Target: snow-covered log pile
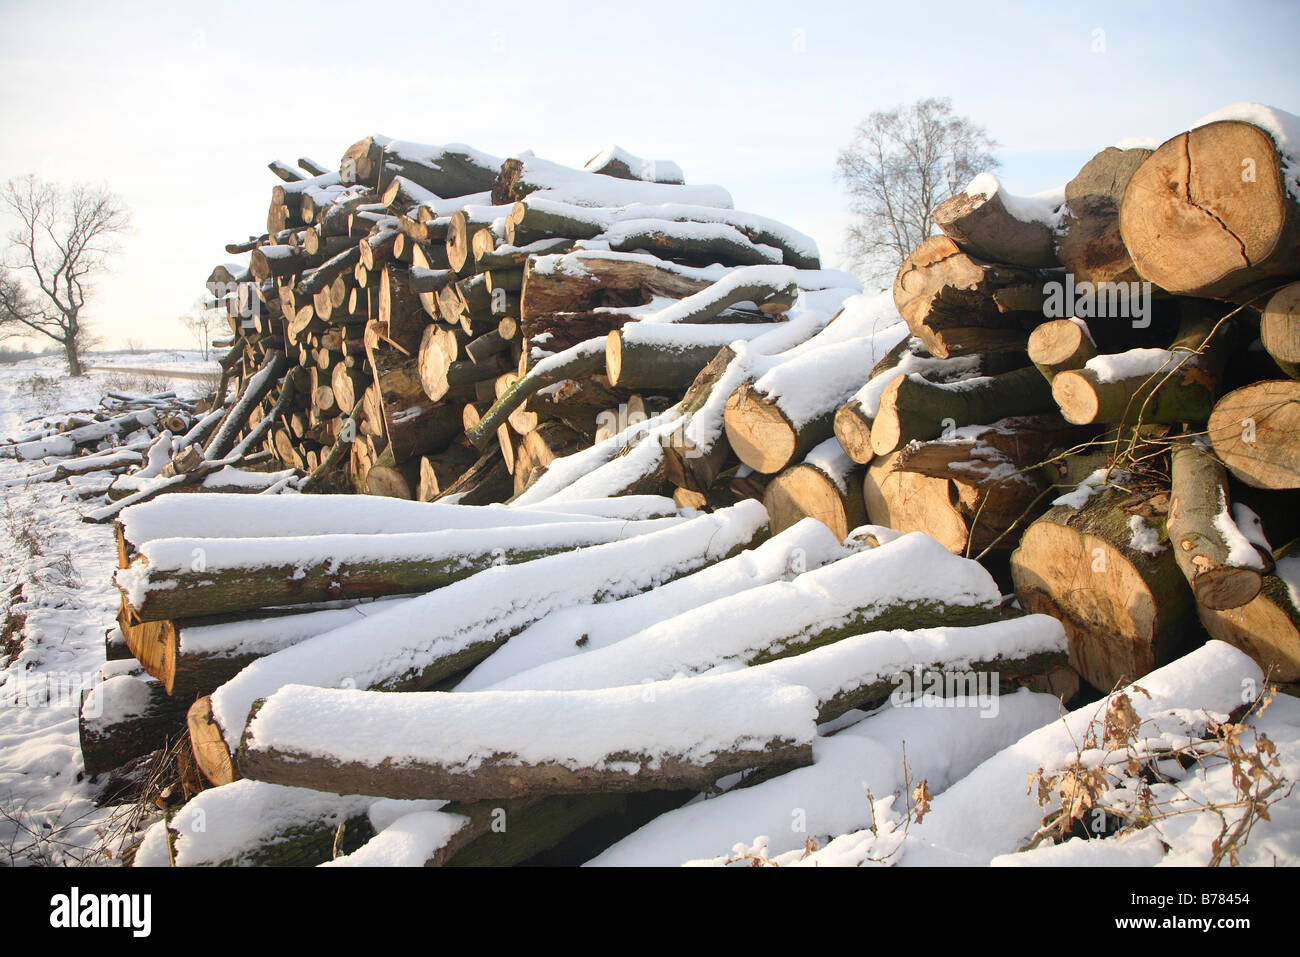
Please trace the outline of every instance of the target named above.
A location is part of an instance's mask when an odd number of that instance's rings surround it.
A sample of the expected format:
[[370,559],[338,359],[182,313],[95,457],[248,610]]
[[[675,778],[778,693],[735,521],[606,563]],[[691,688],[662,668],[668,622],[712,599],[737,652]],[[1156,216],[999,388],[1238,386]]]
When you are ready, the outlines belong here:
[[335,172],[309,160],[269,165],[282,182],[272,191],[266,233],[226,248],[250,261],[219,265],[208,278],[208,289],[228,313],[236,344],[222,362],[237,394],[209,460],[233,444],[272,452],[304,491],[326,487],[424,501],[442,498],[470,505],[502,502],[523,490],[555,459],[672,405],[722,345],[754,338],[785,322],[800,290],[853,285],[849,276],[821,273],[815,242],[780,222],[734,209],[723,187],[687,185],[676,163],[642,160],[612,146],[579,170],[524,154],[503,160],[462,145],[432,146],[372,135],[348,148]]
[[[929,533],[957,553],[979,557],[1008,551],[1017,592],[1026,608],[1060,617],[1070,634],[1072,664],[1098,692],[1185,654],[1206,633],[1244,647],[1281,682],[1300,682],[1300,586],[1295,493],[1300,484],[1300,205],[1300,118],[1243,103],[1211,116],[1165,143],[1102,150],[1063,190],[1028,198],[1011,196],[987,173],[933,211],[942,233],[920,243],[895,276],[894,301],[912,336],[875,369],[870,382],[836,412],[834,428],[844,453],[866,468],[865,507],[870,522]],[[768,427],[769,406],[749,395],[728,410],[753,431]]]
[[111,391],[101,398],[99,408],[62,414],[56,418],[47,417],[24,424],[25,431],[0,443],[0,457],[35,463],[24,477],[6,480],[12,486],[40,482],[69,481],[82,499],[112,495],[115,478],[131,471],[141,474],[160,469],[173,455],[187,448],[208,416],[205,401],[190,401],[170,391],[146,395],[133,395]]
[[[243,383],[205,452],[229,456],[263,446],[296,472],[284,491],[361,490],[359,495],[167,496],[123,509],[117,519],[121,644],[152,680],[113,688],[112,723],[82,712],[96,755],[131,752],[162,723],[185,735],[208,788],[183,810],[147,833],[137,863],[499,864],[551,859],[644,862],[890,859],[910,833],[889,808],[923,806],[938,791],[1011,794],[1086,721],[1058,714],[1159,669],[1142,721],[1171,715],[1198,749],[1262,681],[1300,682],[1300,561],[1296,504],[1300,371],[1294,117],[1240,107],[1164,145],[1102,151],[1058,196],[1013,198],[986,174],[934,212],[942,231],[907,257],[889,294],[865,296],[849,275],[819,268],[811,241],[778,223],[735,211],[721,187],[685,185],[675,163],[646,163],[613,148],[577,171],[524,154],[502,161],[471,150],[367,138],[347,151],[337,173],[282,165],[266,235],[249,242],[250,266],[218,269],[239,341],[230,366]],[[964,849],[936,829],[935,847],[984,862],[1044,836],[1009,797],[1005,831]],[[1261,158],[1245,190],[1230,179],[1201,194],[1188,166],[1248,146]],[[1245,266],[1202,228],[1212,217],[1244,239]],[[1135,760],[1167,763],[1173,724],[1159,730],[1165,751],[1134,740]]]
[[[864,526],[845,542],[812,518],[771,536],[766,509],[751,500],[706,514],[691,512],[642,531],[625,519],[606,521],[625,530],[614,540],[482,569],[424,594],[233,621],[176,623],[140,659],[171,695],[200,696],[188,712],[188,733],[197,764],[214,788],[193,799],[194,811],[239,799],[192,834],[186,808],[149,832],[136,863],[322,863],[341,853],[340,863],[515,863],[533,858],[599,821],[611,842],[693,796],[810,767],[815,761],[819,726],[886,704],[916,668],[992,676],[989,684],[963,686],[995,711],[998,694],[1026,684],[1047,691],[1065,665],[1065,633],[1052,617],[1007,615],[989,572],[923,536]],[[570,513],[412,503],[382,501],[394,522],[496,516],[520,543],[571,533]],[[126,510],[121,535],[144,564],[167,549],[218,539],[151,539],[176,513],[173,499]],[[294,838],[256,809],[281,797]],[[1033,693],[1034,715],[1053,713],[1057,697]],[[202,534],[202,519],[181,524],[181,533]],[[245,539],[249,556],[270,539]],[[1002,747],[1015,736],[1005,731],[990,739]],[[455,529],[417,533],[433,540]]]

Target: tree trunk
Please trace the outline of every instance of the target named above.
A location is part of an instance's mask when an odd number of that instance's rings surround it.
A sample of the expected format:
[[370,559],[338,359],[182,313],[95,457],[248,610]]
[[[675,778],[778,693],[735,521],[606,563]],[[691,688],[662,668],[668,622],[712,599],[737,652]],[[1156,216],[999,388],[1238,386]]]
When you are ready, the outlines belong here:
[[[529,796],[659,790],[703,790],[722,776],[757,767],[795,768],[812,762],[813,715],[794,717],[786,686],[759,687],[730,701],[726,730],[710,729],[708,751],[702,754],[691,718],[711,688],[734,683],[703,679],[674,688],[656,687],[648,704],[641,688],[567,693],[576,712],[588,711],[609,744],[605,757],[575,762],[557,758],[515,756],[536,745],[529,739],[555,731],[541,722],[532,699],[508,693],[465,696],[443,693],[399,696],[289,687],[279,691],[252,712],[236,760],[239,773],[252,779],[334,792],[365,793],[398,799],[437,798],[468,802]],[[445,749],[433,734],[426,750],[416,741],[403,741],[400,761],[389,757],[393,727],[416,713],[423,728],[442,728],[448,740],[463,733],[463,723],[489,707],[488,720],[495,731],[488,756],[439,756]],[[319,753],[313,743],[320,739],[328,750],[330,727],[359,727],[358,720],[374,730],[371,761]],[[279,732],[279,716],[312,711],[317,701],[330,703],[330,711],[307,735]],[[764,713],[763,727],[773,728],[772,712],[789,716],[779,730],[753,732],[739,719]],[[276,745],[260,745],[259,738],[274,736]]]
[[184,733],[188,701],[168,696],[159,682],[143,680],[120,674],[101,683],[82,695],[78,718],[79,741],[86,775],[92,777],[114,770],[132,760],[167,746],[170,738]]
[[1177,441],[1171,453],[1171,494],[1167,522],[1168,535],[1177,564],[1190,584],[1196,600],[1206,608],[1217,610],[1237,608],[1253,600],[1262,586],[1263,573],[1272,562],[1271,553],[1266,561],[1253,547],[1227,537],[1233,532],[1240,538],[1231,514],[1226,471],[1207,448],[1193,441]]
[[1065,204],[1062,227],[1057,242],[1057,254],[1061,264],[1074,276],[1075,282],[1108,283],[1133,282],[1139,279],[1120,232],[1119,211],[1124,191],[1133,174],[1153,151],[1144,148],[1122,149],[1109,147],[1093,157],[1065,187]]
[[[1165,357],[1152,350],[1136,350],[1116,356],[1099,357],[1079,369],[1059,372],[1052,378],[1051,393],[1065,418],[1074,424],[1122,424],[1196,422],[1208,419],[1217,395],[1223,369],[1235,340],[1235,328],[1230,320],[1218,326],[1213,319],[1191,318],[1181,324],[1178,336]],[[1128,359],[1141,359],[1147,352],[1156,357],[1151,363],[1136,362],[1136,371],[1130,371]]]
[[513,412],[529,398],[545,387],[566,380],[605,371],[605,341],[597,339],[588,341],[549,359],[512,384],[497,400],[474,429],[466,432],[466,437],[481,451],[491,443],[499,426],[503,425]]
[[1081,509],[1056,505],[1027,529],[1011,559],[1011,571],[1019,598],[1027,610],[1053,615],[1064,623],[1069,640],[1071,664],[1089,684],[1102,692],[1135,680],[1186,652],[1193,598],[1167,543],[1156,541],[1152,553],[1134,548],[1138,529],[1161,536],[1165,518],[1155,510],[1155,498],[1110,487],[1091,496]]
[[936,206],[932,214],[933,222],[967,254],[987,261],[1027,267],[1051,267],[1059,265],[1055,252],[1052,231],[1044,222],[1020,220],[1006,208],[1000,187],[994,193],[970,195],[963,190]]
[[[1251,656],[1265,671],[1270,681],[1288,683],[1300,682],[1300,609],[1293,586],[1276,574],[1268,574],[1263,577],[1260,593],[1245,605],[1231,609],[1215,610],[1198,604],[1198,612],[1202,623],[1211,636],[1237,646]],[[1294,544],[1281,551],[1280,559],[1295,552]]]
[[609,254],[575,252],[558,259],[530,260],[526,268],[521,303],[521,318],[526,323],[532,319],[554,313],[580,313],[602,306],[644,305],[656,296],[679,299],[701,290],[710,284],[668,264],[654,264],[643,261],[644,257],[614,258]]
[[893,290],[895,304],[913,334],[922,340],[929,352],[938,359],[975,352],[1022,351],[1027,339],[1019,317],[1033,312],[1041,320],[1042,282],[1039,274],[1026,268],[988,263],[969,256],[948,236],[933,236],[923,241],[906,259],[896,275]]
[[1207,432],[1216,454],[1237,479],[1253,487],[1269,489],[1300,489],[1300,443],[1295,439],[1300,433],[1300,382],[1293,380],[1269,380],[1242,387],[1222,397],[1214,406],[1208,418]]
[[1294,379],[1300,379],[1300,281],[1284,287],[1270,298],[1263,310],[1260,323],[1260,337],[1265,349],[1284,373]]
[[1052,403],[1050,387],[1034,367],[1025,367],[1017,371],[947,385],[932,383],[917,374],[897,376],[882,392],[871,430],[871,449],[877,455],[885,455],[900,449],[911,441],[935,438],[967,425],[988,424],[1010,416],[1031,415],[1051,410]]
[[1118,218],[1124,242],[1141,277],[1176,295],[1246,301],[1279,284],[1277,279],[1295,275],[1300,246],[1300,205],[1287,189],[1287,170],[1270,134],[1250,123],[1222,120],[1182,133],[1164,143],[1136,169],[1126,187]]
[[[394,535],[324,536],[320,548],[307,549],[307,540],[280,539],[277,556],[267,558],[268,547],[255,560],[239,561],[245,542],[239,539],[170,540],[169,554],[202,555],[203,562],[186,560],[183,567],[156,568],[143,557],[119,573],[129,609],[141,621],[171,620],[346,598],[362,598],[433,590],[496,565],[524,562],[560,551],[616,540],[636,528],[615,523],[579,522],[546,526],[549,543],[533,541],[524,549],[511,546],[521,536],[518,528],[483,529],[472,533],[452,532]],[[339,554],[328,553],[335,548],[347,550]],[[304,547],[294,552],[294,540]],[[222,562],[223,554],[236,557]]]

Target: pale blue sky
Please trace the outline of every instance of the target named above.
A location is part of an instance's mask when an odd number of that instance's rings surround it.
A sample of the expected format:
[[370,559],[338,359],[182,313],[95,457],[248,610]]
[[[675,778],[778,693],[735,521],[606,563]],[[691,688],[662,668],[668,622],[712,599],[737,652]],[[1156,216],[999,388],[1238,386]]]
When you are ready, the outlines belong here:
[[332,165],[348,144],[372,131],[423,142],[465,142],[501,156],[526,148],[558,161],[579,165],[610,141],[646,157],[674,159],[693,183],[722,183],[741,208],[786,220],[817,238],[827,265],[838,265],[845,201],[834,179],[835,156],[867,113],[926,96],[945,96],[1000,142],[1006,188],[1026,193],[1061,185],[1097,150],[1128,136],[1173,136],[1204,114],[1239,100],[1254,100],[1300,113],[1300,71],[1295,66],[1300,0],[1242,2],[908,3],[657,2],[653,3],[247,3],[65,3],[0,1],[0,180],[32,171],[50,179],[104,181],[122,195],[134,213],[136,228],[89,310],[109,347],[131,338],[162,346],[187,342],[175,318],[191,305],[225,244],[261,230],[273,177],[264,163],[306,155]]

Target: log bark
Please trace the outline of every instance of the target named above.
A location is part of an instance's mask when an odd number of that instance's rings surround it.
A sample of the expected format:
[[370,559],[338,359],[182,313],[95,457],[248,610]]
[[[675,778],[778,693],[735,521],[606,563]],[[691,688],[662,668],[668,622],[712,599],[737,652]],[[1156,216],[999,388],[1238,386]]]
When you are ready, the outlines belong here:
[[513,383],[497,400],[474,429],[466,432],[466,437],[481,451],[491,443],[498,428],[530,397],[545,387],[565,380],[602,372],[605,364],[604,341],[591,340],[550,359]]
[[1059,265],[1055,250],[1052,230],[1043,222],[1018,219],[1004,204],[1000,186],[992,192],[972,195],[962,190],[933,209],[933,222],[966,253],[983,260],[1027,267],[1051,267]]
[[460,410],[452,404],[432,402],[425,393],[421,380],[418,357],[402,355],[394,350],[375,350],[370,358],[385,431],[396,461],[403,462],[421,454],[444,448],[461,430]]
[[1107,283],[1134,282],[1140,280],[1119,229],[1119,210],[1124,191],[1133,174],[1153,151],[1143,148],[1121,149],[1109,147],[1093,157],[1065,187],[1065,206],[1061,229],[1057,241],[1057,255],[1062,265],[1074,276],[1075,282]]
[[1226,471],[1207,447],[1190,440],[1176,441],[1171,453],[1171,486],[1167,531],[1174,556],[1198,603],[1212,610],[1238,608],[1253,600],[1260,590],[1266,565],[1264,558],[1251,547],[1233,548],[1238,544],[1227,536],[1234,531],[1240,536],[1232,518]]
[[[121,675],[103,682],[82,695],[78,718],[79,741],[86,775],[92,777],[114,770],[134,759],[168,746],[170,739],[185,732],[185,716],[190,702],[168,696],[159,682]],[[126,703],[134,713],[122,714],[120,705]],[[133,693],[122,696],[124,686]]]
[[435,501],[451,500],[464,505],[484,505],[505,502],[513,493],[513,482],[499,449],[494,444],[480,455],[476,462],[457,479],[439,494]]
[[774,248],[753,244],[738,230],[724,224],[691,224],[687,227],[668,222],[652,220],[631,220],[615,224],[607,233],[610,249],[623,252],[647,250],[662,258],[699,266],[715,263],[731,266],[749,266],[781,263],[781,251]]
[[675,331],[674,326],[634,323],[609,333],[606,340],[605,369],[611,385],[628,389],[674,392],[686,389],[722,348],[739,339],[754,338],[774,328],[776,324],[754,324],[743,327],[726,325],[694,327]]
[[1033,366],[1016,371],[947,385],[930,382],[918,374],[897,376],[882,392],[871,430],[871,449],[877,455],[885,455],[898,450],[911,441],[935,438],[966,425],[991,423],[1010,416],[1030,415],[1051,410],[1052,402],[1050,386]]
[[364,598],[432,590],[499,564],[512,564],[578,547],[614,540],[620,533],[605,523],[576,522],[565,535],[551,534],[557,544],[512,548],[510,529],[480,530],[471,544],[461,533],[433,533],[401,536],[383,535],[340,536],[336,544],[347,553],[334,558],[320,553],[291,559],[285,547],[279,550],[284,558],[260,559],[256,564],[221,560],[219,555],[243,553],[242,539],[193,539],[173,546],[204,556],[204,561],[177,568],[156,569],[141,557],[118,576],[133,583],[123,588],[130,613],[141,621],[173,620],[348,598]]
[[[1099,366],[1100,358],[1078,369],[1058,372],[1051,381],[1051,393],[1066,419],[1075,424],[1105,423],[1110,424],[1197,422],[1208,418],[1219,390],[1223,369],[1235,340],[1235,327],[1231,320],[1218,324],[1212,319],[1195,317],[1184,321],[1165,361],[1157,368],[1139,367],[1139,371],[1108,374]],[[1141,355],[1138,350],[1128,355]],[[1112,364],[1115,357],[1106,357]]]
[[531,319],[553,313],[579,313],[603,306],[645,305],[655,296],[678,299],[699,291],[710,284],[668,264],[660,265],[644,261],[644,257],[575,252],[559,259],[530,260],[526,268],[521,301],[521,318],[526,323]]
[[290,365],[288,358],[281,352],[272,352],[267,358],[265,364],[249,381],[240,397],[235,403],[203,452],[206,459],[213,460],[224,458],[235,446],[239,432],[245,428],[252,412],[266,397]]
[[[812,763],[812,748],[800,727],[798,733],[737,736],[735,743],[701,756],[690,746],[696,735],[688,730],[676,735],[662,730],[658,745],[646,748],[634,725],[605,760],[576,764],[556,759],[519,760],[504,743],[494,755],[468,762],[430,757],[382,760],[386,750],[383,710],[394,704],[419,708],[427,727],[449,726],[445,715],[455,714],[456,696],[436,693],[394,699],[389,696],[353,692],[341,694],[331,690],[285,688],[254,709],[236,759],[240,773],[251,779],[336,792],[366,793],[393,798],[439,798],[469,802],[543,795],[705,789],[722,776],[755,767],[794,768]],[[374,742],[376,758],[373,762],[316,754],[292,743],[275,746],[260,745],[257,736],[276,726],[277,714],[309,707],[309,700],[339,698],[339,707],[381,709]],[[665,689],[647,706],[639,688],[632,694],[623,693],[629,709],[638,709],[662,728],[688,728]],[[515,707],[509,695],[497,695],[501,714],[507,721],[512,711],[529,714],[537,709]],[[575,692],[575,707],[595,696],[588,692]],[[528,736],[531,725],[524,723],[514,734]],[[751,708],[763,702],[762,695],[755,695]],[[597,692],[608,700],[614,692]],[[601,711],[614,710],[606,703]]]

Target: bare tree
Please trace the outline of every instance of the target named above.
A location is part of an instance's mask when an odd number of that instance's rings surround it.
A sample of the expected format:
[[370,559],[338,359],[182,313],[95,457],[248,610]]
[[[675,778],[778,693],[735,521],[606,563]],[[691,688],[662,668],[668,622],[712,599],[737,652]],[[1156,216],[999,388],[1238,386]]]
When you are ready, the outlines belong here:
[[9,255],[0,275],[0,330],[36,332],[62,345],[71,376],[82,375],[82,353],[92,344],[81,315],[93,278],[104,269],[108,256],[115,251],[114,239],[129,227],[129,215],[118,197],[104,188],[80,185],[65,189],[31,175],[8,182],[0,192],[0,200],[18,223],[10,236]]
[[850,197],[850,207],[857,219],[848,229],[844,251],[851,267],[870,280],[891,276],[914,247],[934,231],[931,213],[938,204],[960,190],[978,173],[995,169],[1001,164],[988,152],[997,146],[984,129],[953,113],[951,100],[932,98],[871,115],[857,127],[852,142],[838,157],[838,176]]
[[208,361],[212,340],[226,324],[225,313],[208,302],[201,300],[187,313],[179,317],[182,324],[189,330],[203,350],[203,360]]

